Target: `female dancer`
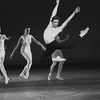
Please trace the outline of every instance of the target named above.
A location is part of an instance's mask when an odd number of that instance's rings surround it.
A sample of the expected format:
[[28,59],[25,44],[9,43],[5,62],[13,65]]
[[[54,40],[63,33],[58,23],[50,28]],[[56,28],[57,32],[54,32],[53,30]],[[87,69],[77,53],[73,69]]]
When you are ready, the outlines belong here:
[[22,43],[21,52],[22,56],[27,60],[27,63],[20,75],[20,77],[25,78],[27,79],[29,76],[29,71],[31,67],[32,63],[32,56],[30,44],[31,44],[32,40],[37,44],[41,46],[43,50],[44,49],[45,51],[45,47],[31,35],[30,34],[30,28],[26,28],[24,31],[24,33],[19,39],[19,40],[12,53],[10,56],[10,59],[12,57],[15,51],[18,47],[20,43]]
[[[5,84],[8,84],[9,79],[7,75],[7,73],[5,69],[4,64],[3,65],[5,58],[5,49],[4,44],[5,40],[9,40],[10,37],[6,37],[6,35],[2,34],[0,34],[0,65],[0,69],[3,74],[5,78]],[[1,27],[0,29],[0,33],[1,33]]]

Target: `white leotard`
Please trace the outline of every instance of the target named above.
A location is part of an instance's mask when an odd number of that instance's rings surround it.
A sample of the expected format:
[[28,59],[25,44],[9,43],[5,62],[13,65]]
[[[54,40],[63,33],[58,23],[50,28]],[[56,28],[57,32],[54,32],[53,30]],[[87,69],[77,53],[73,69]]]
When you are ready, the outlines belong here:
[[28,35],[25,37],[22,36],[23,42],[23,44],[30,45],[31,43],[31,35]]
[[0,38],[0,57],[4,57],[5,53],[4,42],[5,40],[2,38]]
[[31,39],[31,35],[28,35],[25,37],[22,36],[23,41],[22,42],[22,46],[21,51],[23,51],[27,53],[28,54],[32,53],[31,52],[30,43],[31,45],[32,40]]

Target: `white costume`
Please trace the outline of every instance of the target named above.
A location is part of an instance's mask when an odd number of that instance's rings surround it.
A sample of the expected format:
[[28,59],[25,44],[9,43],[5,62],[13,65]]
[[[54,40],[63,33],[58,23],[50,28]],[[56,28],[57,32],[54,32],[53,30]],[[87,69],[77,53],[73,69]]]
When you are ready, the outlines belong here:
[[[0,69],[3,74],[5,78],[5,84],[8,84],[9,79],[6,72],[5,68],[3,64],[5,56],[5,52],[4,43],[5,40],[9,40],[5,35],[1,35],[0,38]],[[3,62],[2,60],[3,57]]]
[[15,51],[18,47],[19,44],[22,43],[21,50],[20,49],[21,54],[27,61],[27,63],[20,75],[20,77],[27,79],[29,77],[29,73],[32,63],[32,59],[31,46],[30,46],[32,42],[32,40],[39,45],[44,49],[45,49],[45,47],[31,35],[27,33],[31,33],[29,32],[30,30],[30,28],[26,28],[28,29],[25,29],[25,31],[24,35],[21,36],[18,42],[11,55],[9,56],[12,57],[12,55],[13,55]]
[[30,45],[32,41],[31,39],[31,35],[29,35],[25,37],[22,36],[23,42],[22,43],[21,52],[24,52],[30,56],[30,57],[32,61],[32,57]]
[[4,57],[5,56],[5,52],[4,43],[4,39],[2,37],[0,40],[0,57]]

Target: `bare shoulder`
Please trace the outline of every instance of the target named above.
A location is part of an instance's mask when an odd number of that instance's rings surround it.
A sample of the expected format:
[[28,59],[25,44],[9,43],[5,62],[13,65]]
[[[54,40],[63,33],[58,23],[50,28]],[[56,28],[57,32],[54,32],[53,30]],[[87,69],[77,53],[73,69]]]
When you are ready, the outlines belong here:
[[21,35],[19,39],[24,39],[23,35],[22,37]]
[[24,37],[22,36],[20,36],[19,41],[23,41],[24,39]]
[[27,36],[32,37],[34,37],[30,34]]
[[32,39],[33,37],[30,33],[28,36],[29,39]]

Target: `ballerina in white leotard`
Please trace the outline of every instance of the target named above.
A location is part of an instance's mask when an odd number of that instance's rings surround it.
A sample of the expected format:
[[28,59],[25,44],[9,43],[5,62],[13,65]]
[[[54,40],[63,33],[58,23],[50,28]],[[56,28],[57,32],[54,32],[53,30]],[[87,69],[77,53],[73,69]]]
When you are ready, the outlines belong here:
[[[4,44],[5,40],[9,40],[10,37],[5,37],[7,36],[3,34],[0,34],[0,65],[0,69],[3,74],[5,78],[5,84],[8,84],[9,78],[8,79],[7,73],[5,69],[4,64],[3,65],[5,58],[5,49]],[[0,28],[0,33],[1,33],[1,26]]]
[[25,31],[23,35],[20,37],[18,42],[11,55],[10,54],[10,59],[12,57],[15,51],[18,47],[18,46],[20,43],[21,42],[22,43],[21,52],[22,56],[27,60],[27,63],[20,75],[20,77],[28,79],[27,78],[29,77],[29,73],[32,63],[32,56],[30,44],[31,44],[32,40],[37,44],[41,46],[43,50],[44,49],[45,51],[45,47],[31,35],[29,34],[30,32],[30,28],[27,28],[23,31]]

